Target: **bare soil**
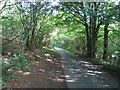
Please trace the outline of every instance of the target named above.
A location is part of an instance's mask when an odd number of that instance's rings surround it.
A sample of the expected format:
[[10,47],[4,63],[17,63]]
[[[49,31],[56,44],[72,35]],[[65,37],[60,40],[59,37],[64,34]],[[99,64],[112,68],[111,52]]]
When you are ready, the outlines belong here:
[[[67,88],[67,84],[66,84],[64,72],[62,68],[60,57],[57,53],[47,54],[39,53],[35,52],[31,52],[29,51],[25,53],[25,56],[29,57],[31,60],[31,61],[29,65],[32,69],[31,70],[19,71],[18,70],[19,74],[18,76],[21,76],[20,80],[10,80],[12,81],[7,82],[8,86],[10,86],[12,88]],[[14,43],[10,43],[6,45],[6,49],[4,50],[9,51],[18,51],[19,53],[20,49],[20,48],[18,44]]]
[[21,71],[22,76],[23,75],[19,81],[14,81],[7,83],[13,88],[67,88],[67,85],[65,81],[65,78],[63,70],[61,66],[62,66],[60,61],[60,57],[55,53],[51,55],[49,54],[42,54],[30,53],[29,51],[29,56],[35,57],[33,58],[35,59],[31,61],[30,66],[33,68],[29,71]]

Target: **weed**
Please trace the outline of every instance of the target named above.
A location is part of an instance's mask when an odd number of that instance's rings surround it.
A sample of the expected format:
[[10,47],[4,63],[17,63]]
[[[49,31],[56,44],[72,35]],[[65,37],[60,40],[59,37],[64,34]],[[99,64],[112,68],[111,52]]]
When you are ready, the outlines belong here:
[[11,53],[11,51],[9,55],[8,53],[10,52],[5,52],[8,54],[2,56],[4,57],[4,58],[0,60],[2,63],[2,68],[1,66],[2,72],[2,77],[3,81],[2,82],[3,86],[7,86],[6,83],[7,82],[11,80],[19,80],[20,79],[19,75],[20,76],[18,72],[16,71],[19,70],[30,70],[31,69],[28,65],[30,61],[29,59],[21,54],[16,52],[15,53]]
[[47,48],[43,48],[41,51],[42,53],[51,54],[55,52],[55,50],[53,49]]

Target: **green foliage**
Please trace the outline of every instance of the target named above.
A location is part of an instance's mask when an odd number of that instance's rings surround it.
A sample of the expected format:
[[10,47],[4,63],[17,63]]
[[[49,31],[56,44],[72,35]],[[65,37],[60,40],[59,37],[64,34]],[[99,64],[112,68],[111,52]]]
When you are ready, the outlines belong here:
[[[3,36],[11,39],[16,38],[14,39],[18,40],[20,45],[28,50],[32,50],[38,48],[42,48],[44,46],[49,46],[50,42],[50,34],[53,30],[54,26],[53,27],[54,21],[54,17],[50,12],[51,9],[49,8],[51,7],[49,3],[47,2],[42,3],[40,2],[34,2],[36,3],[28,2],[24,2],[22,3],[20,2],[6,7],[5,11],[4,11],[0,18],[0,22],[2,23],[2,34]],[[26,7],[24,6],[23,3],[26,5],[28,6]],[[4,13],[5,12],[5,15]],[[16,37],[17,36],[19,37]]]
[[43,48],[40,52],[47,54],[52,54],[56,52],[54,49],[47,48]]
[[6,56],[5,54],[5,58],[7,58],[7,60],[5,59],[6,60],[2,59],[1,61],[3,62],[2,65],[2,72],[3,82],[6,82],[12,80],[19,80],[19,72],[18,74],[17,70],[30,70],[31,69],[29,65],[28,67],[29,62],[30,62],[28,58],[20,54],[19,55],[15,54],[14,53],[14,57],[6,57],[7,55]]
[[11,68],[15,66],[13,65],[8,65],[7,62],[6,64],[4,60],[1,61],[3,61],[2,66],[2,77],[3,81],[8,81],[12,79],[13,79],[15,71],[7,71]]
[[18,69],[23,69],[21,70],[26,69],[29,67],[25,67],[29,64],[29,59],[21,55],[18,55],[18,56],[15,54],[13,59],[12,57],[9,63],[13,65],[15,65],[15,67],[13,68]]
[[[49,2],[34,2],[36,3],[28,2],[19,2],[15,4],[17,5],[8,5],[4,13],[3,12],[0,18],[0,22],[2,23],[2,30],[3,36],[9,38],[7,39],[11,39],[14,38],[20,34],[21,36],[16,38],[17,41],[21,47],[22,50],[34,50],[39,48],[43,48],[41,52],[51,54],[55,51],[47,48],[42,47],[47,47],[52,44],[54,46],[60,47],[71,51],[85,55],[90,54],[92,55],[91,52],[98,58],[97,62],[102,64],[102,60],[104,49],[104,25],[109,24],[108,31],[108,42],[107,59],[114,62],[115,63],[119,63],[120,61],[120,48],[119,50],[120,45],[119,32],[120,34],[119,28],[118,24],[117,26],[119,14],[117,13],[119,12],[114,2],[61,2],[57,5],[54,7],[51,6]],[[7,71],[12,68],[15,69],[29,69],[29,67],[27,66],[29,62],[28,58],[24,57],[21,53],[12,51],[10,51],[12,55],[8,55],[7,51],[3,50],[2,54],[3,52],[4,57],[8,59],[8,61],[3,61],[3,74],[6,78],[8,73],[10,77],[11,75],[16,72],[13,72]],[[58,13],[56,14],[50,13],[54,11]],[[109,64],[108,66],[104,66],[106,67],[110,67]],[[56,35],[52,34],[56,33]],[[115,67],[110,66],[113,68]],[[87,51],[89,50],[90,52]]]
[[68,26],[64,26],[63,28],[59,28],[57,29],[61,32],[58,32],[58,35],[54,36],[52,40],[54,43],[53,45],[59,47],[72,51],[78,52],[82,54],[85,54],[86,53],[85,46],[86,48],[86,43],[85,39],[86,41],[85,32],[84,30],[83,32],[84,28],[82,25],[78,24],[75,25],[76,28],[73,27],[74,23],[72,23],[70,28],[70,26],[66,27]]
[[[96,62],[100,63],[101,65],[103,62],[104,48],[104,40],[105,42],[104,35],[104,25],[109,24],[108,31],[108,42],[107,57],[106,61],[110,61],[114,63],[110,64],[108,64],[104,63],[104,65],[106,64],[105,68],[113,68],[118,67],[115,65],[119,64],[120,60],[120,55],[119,57],[120,51],[119,49],[120,45],[120,40],[119,38],[120,34],[118,23],[118,19],[117,17],[119,16],[117,12],[118,12],[119,9],[117,8],[115,3],[106,3],[88,2],[83,3],[83,2],[78,3],[74,2],[60,2],[60,5],[59,5],[55,8],[59,11],[57,15],[56,16],[56,26],[58,30],[56,31],[57,33],[57,35],[53,37],[53,45],[59,47],[75,52],[85,55],[90,53],[92,50],[93,52],[92,48],[89,53],[87,53],[88,48],[93,47],[95,43],[95,48],[93,48],[95,51],[95,55],[97,59]],[[87,35],[86,28],[84,27],[88,26],[88,37]],[[99,27],[97,33],[97,29],[91,26]],[[88,45],[90,47],[87,47],[87,43]],[[116,14],[116,15],[114,14],[115,12]],[[96,32],[95,33],[95,34],[92,33]],[[96,37],[96,41],[95,39]],[[89,38],[89,42],[88,40]],[[93,41],[94,43],[92,43]],[[88,44],[89,43],[91,44]]]

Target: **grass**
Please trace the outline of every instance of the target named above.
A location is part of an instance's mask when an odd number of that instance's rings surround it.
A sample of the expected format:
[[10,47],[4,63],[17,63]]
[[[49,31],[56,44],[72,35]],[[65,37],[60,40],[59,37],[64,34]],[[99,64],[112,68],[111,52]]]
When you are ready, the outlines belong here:
[[78,51],[72,48],[68,47],[69,48],[64,48],[75,53],[80,53]]
[[52,54],[56,52],[53,48],[43,48],[40,52],[47,54]]

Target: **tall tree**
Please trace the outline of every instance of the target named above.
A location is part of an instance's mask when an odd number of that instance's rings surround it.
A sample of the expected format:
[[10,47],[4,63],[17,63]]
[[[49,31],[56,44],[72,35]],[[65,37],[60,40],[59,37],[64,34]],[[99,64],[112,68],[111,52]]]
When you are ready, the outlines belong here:
[[[71,22],[76,22],[82,24],[85,28],[87,40],[86,39],[87,43],[87,55],[92,58],[95,58],[96,55],[95,55],[97,48],[96,46],[98,37],[99,29],[101,25],[103,25],[107,18],[106,17],[106,16],[111,18],[111,16],[110,15],[106,15],[108,14],[107,10],[111,7],[108,2],[62,2],[59,6],[61,7],[59,7],[62,13],[58,16],[61,17],[63,17],[63,15],[65,19],[62,21],[67,22],[68,25]],[[113,11],[111,15],[114,13]],[[113,5],[112,7],[114,7]]]
[[[37,45],[41,46],[41,42],[42,44],[44,37],[45,39],[44,35],[48,33],[47,32],[45,29],[45,26],[48,24],[45,24],[46,20],[48,17],[47,15],[49,14],[48,9],[49,11],[48,5],[49,7],[49,3],[47,2],[41,3],[43,2],[38,2],[32,3],[34,2],[28,2],[24,3],[24,6],[20,1],[17,6],[20,12],[20,15],[24,30],[25,33],[23,39],[25,41],[25,45],[27,50],[33,50],[37,47],[38,47]],[[49,34],[49,29],[48,32]]]

